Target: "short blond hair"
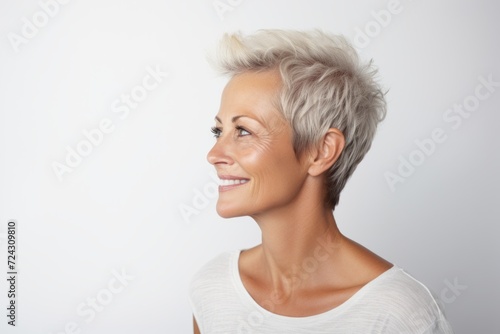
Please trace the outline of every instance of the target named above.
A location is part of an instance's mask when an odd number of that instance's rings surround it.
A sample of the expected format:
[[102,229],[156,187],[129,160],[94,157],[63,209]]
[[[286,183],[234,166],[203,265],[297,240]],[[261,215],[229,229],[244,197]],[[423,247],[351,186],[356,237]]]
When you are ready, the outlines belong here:
[[379,122],[384,119],[386,112],[385,95],[375,79],[376,70],[371,61],[365,64],[360,61],[356,51],[343,36],[330,34],[317,30],[307,32],[287,30],[261,30],[254,34],[245,36],[239,33],[224,35],[220,43],[218,52],[214,62],[220,72],[232,76],[248,71],[279,70],[283,84],[277,100],[278,108],[289,123],[293,131],[293,146],[297,156],[313,145],[317,144],[330,127],[341,131],[345,138],[345,146],[338,159],[327,172],[327,195],[324,203],[333,209],[339,202],[340,193],[351,175],[370,147]]

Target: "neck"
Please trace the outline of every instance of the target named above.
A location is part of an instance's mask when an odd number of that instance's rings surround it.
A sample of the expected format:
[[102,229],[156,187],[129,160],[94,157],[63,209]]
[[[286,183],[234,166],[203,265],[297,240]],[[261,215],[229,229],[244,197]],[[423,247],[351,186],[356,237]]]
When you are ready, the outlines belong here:
[[337,226],[331,209],[324,207],[321,196],[311,196],[311,191],[299,196],[293,203],[269,212],[264,216],[257,216],[253,217],[258,224],[262,232],[261,258],[263,267],[270,284],[275,291],[290,290],[290,283],[294,280],[304,281],[304,277],[308,277],[309,284],[314,282],[315,273],[321,272],[321,265],[336,256],[342,236]]

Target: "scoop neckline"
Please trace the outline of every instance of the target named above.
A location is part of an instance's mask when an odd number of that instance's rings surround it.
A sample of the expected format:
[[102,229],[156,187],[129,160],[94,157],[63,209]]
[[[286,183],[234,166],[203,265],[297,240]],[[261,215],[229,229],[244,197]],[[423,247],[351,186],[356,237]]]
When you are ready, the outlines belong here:
[[351,297],[341,304],[329,310],[313,315],[301,317],[296,317],[277,314],[266,309],[257,303],[246,289],[242,281],[239,271],[239,259],[240,255],[243,250],[236,250],[231,255],[231,269],[233,278],[236,288],[247,303],[265,316],[280,322],[295,323],[310,323],[320,321],[324,319],[330,319],[341,314],[365,295],[370,288],[383,278],[400,269],[396,264],[379,275],[367,283],[351,296]]

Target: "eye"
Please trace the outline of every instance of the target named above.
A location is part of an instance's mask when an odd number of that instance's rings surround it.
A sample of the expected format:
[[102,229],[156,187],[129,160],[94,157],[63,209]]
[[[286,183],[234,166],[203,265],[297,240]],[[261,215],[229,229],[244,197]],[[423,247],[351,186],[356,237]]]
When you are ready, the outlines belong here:
[[219,138],[221,133],[222,132],[220,128],[216,127],[213,127],[212,126],[211,131],[213,134],[215,138]]
[[245,129],[239,126],[236,127],[236,128],[238,132],[238,136],[244,136],[251,135],[251,133]]

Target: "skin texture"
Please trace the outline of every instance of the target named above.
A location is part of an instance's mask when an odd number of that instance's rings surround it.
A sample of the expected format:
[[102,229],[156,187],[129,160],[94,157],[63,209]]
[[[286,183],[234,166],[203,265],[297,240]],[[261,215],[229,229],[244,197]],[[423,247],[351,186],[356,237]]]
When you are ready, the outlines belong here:
[[[220,177],[230,176],[247,179],[246,183],[227,189],[219,188],[217,207],[218,214],[223,217],[251,216],[258,224],[262,233],[262,243],[241,253],[239,261],[239,269],[243,284],[248,292],[260,306],[276,314],[300,317],[322,313],[343,303],[367,283],[391,267],[390,263],[341,234],[337,227],[332,210],[324,205],[325,192],[325,173],[338,158],[345,144],[343,134],[337,129],[330,129],[317,144],[299,157],[295,155],[292,144],[292,130],[273,103],[281,86],[281,80],[277,71],[247,72],[234,76],[224,88],[214,130],[216,142],[206,157],[216,169]],[[196,333],[196,322],[193,318]]]

